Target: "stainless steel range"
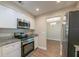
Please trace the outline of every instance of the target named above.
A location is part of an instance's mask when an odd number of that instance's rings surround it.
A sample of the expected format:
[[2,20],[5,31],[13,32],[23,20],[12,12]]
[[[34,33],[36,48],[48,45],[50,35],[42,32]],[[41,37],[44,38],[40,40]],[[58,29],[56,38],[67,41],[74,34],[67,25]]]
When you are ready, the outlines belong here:
[[22,46],[21,52],[22,50],[22,57],[24,57],[28,55],[28,54],[34,50],[34,38],[30,38],[26,40],[25,37],[24,40],[21,42],[22,44],[21,48]]
[[28,55],[28,54],[34,50],[34,38],[25,34],[24,34],[20,33],[22,34],[17,34],[13,35],[15,36],[15,38],[21,39],[21,56],[24,57]]

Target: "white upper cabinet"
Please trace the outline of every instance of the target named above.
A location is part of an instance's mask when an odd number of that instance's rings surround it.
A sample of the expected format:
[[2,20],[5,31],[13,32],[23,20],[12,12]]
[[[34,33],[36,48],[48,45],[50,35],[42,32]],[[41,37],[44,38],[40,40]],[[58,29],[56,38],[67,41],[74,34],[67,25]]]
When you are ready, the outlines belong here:
[[17,18],[23,19],[27,21],[28,22],[30,22],[30,29],[35,29],[35,22],[33,18],[29,17],[26,16],[26,15],[19,13],[17,13],[18,17]]
[[17,28],[17,20],[16,22],[17,17],[16,12],[14,10],[7,8],[3,6],[0,6],[0,28]]
[[30,29],[34,29],[34,19],[33,19],[29,16],[24,15],[23,13],[17,12],[12,9],[5,7],[0,5],[0,28],[17,28],[17,18],[28,21],[30,21]]
[[17,18],[24,20],[29,21],[28,17],[25,15],[21,13],[17,12]]
[[35,29],[35,23],[34,19],[30,18],[30,29]]
[[2,55],[2,48],[0,46],[0,58]]

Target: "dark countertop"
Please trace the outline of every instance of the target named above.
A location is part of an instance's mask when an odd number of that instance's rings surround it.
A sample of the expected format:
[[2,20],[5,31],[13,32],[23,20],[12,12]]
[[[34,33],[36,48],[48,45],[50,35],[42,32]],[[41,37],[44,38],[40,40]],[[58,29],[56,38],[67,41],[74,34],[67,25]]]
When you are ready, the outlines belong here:
[[13,38],[14,39],[0,39],[0,47],[11,43],[18,42],[18,41],[21,42],[21,40]]
[[34,34],[29,36],[25,39],[35,38],[33,37],[39,36]]

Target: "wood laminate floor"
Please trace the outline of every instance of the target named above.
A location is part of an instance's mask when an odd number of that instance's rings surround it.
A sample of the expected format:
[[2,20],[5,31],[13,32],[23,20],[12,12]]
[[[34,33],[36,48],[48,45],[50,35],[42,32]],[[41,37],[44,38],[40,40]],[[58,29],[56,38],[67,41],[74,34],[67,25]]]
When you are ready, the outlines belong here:
[[31,54],[28,55],[31,57],[60,57],[60,42],[51,40],[47,40],[47,50],[43,50],[38,48],[39,49],[34,50]]

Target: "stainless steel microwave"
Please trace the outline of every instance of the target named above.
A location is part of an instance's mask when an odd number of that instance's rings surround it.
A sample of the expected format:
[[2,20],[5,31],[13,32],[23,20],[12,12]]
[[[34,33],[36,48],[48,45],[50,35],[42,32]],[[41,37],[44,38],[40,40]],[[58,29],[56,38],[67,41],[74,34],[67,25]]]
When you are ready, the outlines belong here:
[[17,19],[17,28],[24,29],[29,29],[30,27],[30,22],[25,20],[19,19]]

